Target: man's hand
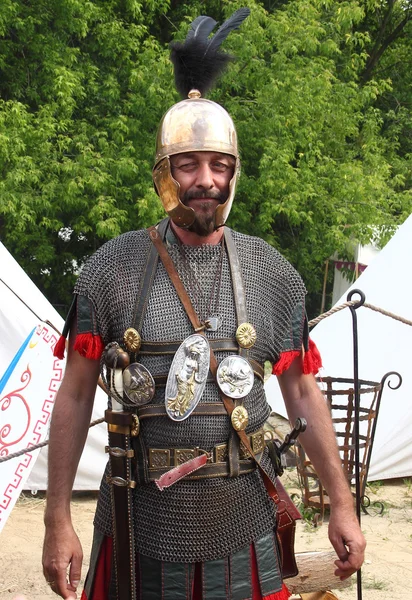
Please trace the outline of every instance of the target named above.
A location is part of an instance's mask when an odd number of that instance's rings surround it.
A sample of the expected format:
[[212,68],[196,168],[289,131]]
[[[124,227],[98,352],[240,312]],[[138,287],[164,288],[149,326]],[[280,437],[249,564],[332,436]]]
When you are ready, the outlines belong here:
[[360,569],[364,560],[364,554],[366,542],[361,530],[356,516],[352,510],[348,511],[332,510],[329,523],[329,538],[339,558],[340,559],[335,561],[336,568],[335,575],[344,580]]
[[[46,527],[46,531],[43,549],[43,572],[46,579],[52,590],[64,599],[77,598],[76,591],[80,581],[81,573],[81,568],[83,556],[81,544],[71,524],[60,526],[55,525]],[[67,570],[69,567],[69,574],[67,578]]]

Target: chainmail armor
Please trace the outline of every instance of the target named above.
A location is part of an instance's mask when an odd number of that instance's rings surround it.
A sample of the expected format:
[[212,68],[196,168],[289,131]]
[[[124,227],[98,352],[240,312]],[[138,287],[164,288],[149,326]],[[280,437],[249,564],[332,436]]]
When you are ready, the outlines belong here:
[[[268,496],[257,470],[236,478],[214,478],[198,481],[181,481],[160,493],[154,483],[138,486],[134,492],[136,545],[138,552],[159,560],[185,562],[213,560],[237,551],[273,528],[275,521],[274,505]],[[261,364],[266,360],[277,362],[296,305],[302,302],[305,292],[301,278],[289,263],[273,248],[260,239],[232,232],[242,269],[246,295],[248,319],[256,328],[258,340],[248,355]],[[133,311],[146,256],[151,244],[146,230],[126,233],[102,246],[84,266],[74,292],[89,297],[95,309],[99,331],[105,344],[115,340],[123,346],[123,334],[126,328],[133,326]],[[178,423],[166,417],[145,419],[140,430],[147,447],[157,448],[168,447],[187,448],[198,446],[209,451],[217,444],[227,442],[231,427],[227,416],[192,416]],[[144,342],[181,342],[194,331],[162,263],[159,261],[141,334]],[[220,245],[184,246],[184,257],[178,244],[168,242],[168,249],[192,301],[201,318],[211,316],[206,314],[222,249]],[[237,325],[228,257],[224,251],[218,304],[212,311],[222,316],[222,325],[216,332],[206,331],[209,339],[234,338]],[[270,414],[261,380],[256,377],[253,389],[243,401],[249,415],[248,433],[259,430]],[[106,535],[111,535],[110,492],[103,479],[95,520],[96,527]],[[168,373],[173,355],[149,355],[136,358],[154,375]],[[212,382],[207,384],[200,402],[219,402],[217,386]],[[193,282],[187,274],[188,262],[201,288],[201,296],[193,287]],[[158,386],[152,403],[164,403],[164,386]],[[218,363],[231,353],[215,352]]]

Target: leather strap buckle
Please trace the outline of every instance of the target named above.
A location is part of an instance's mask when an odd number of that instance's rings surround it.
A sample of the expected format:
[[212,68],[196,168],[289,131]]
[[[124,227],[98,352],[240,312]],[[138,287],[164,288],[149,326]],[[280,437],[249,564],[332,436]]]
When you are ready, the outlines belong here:
[[110,485],[114,485],[118,487],[126,487],[134,489],[136,486],[136,482],[132,480],[127,479],[127,480],[119,476],[113,476],[115,477],[107,476],[106,478],[106,482]]
[[111,456],[117,458],[133,458],[134,456],[134,451],[135,450],[131,449],[126,450],[119,447],[115,447],[105,446],[105,452],[109,454]]

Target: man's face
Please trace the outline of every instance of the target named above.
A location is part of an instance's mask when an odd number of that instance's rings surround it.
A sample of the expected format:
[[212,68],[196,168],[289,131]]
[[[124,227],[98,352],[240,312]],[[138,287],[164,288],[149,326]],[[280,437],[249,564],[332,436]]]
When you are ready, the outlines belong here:
[[214,231],[214,213],[217,206],[227,200],[229,193],[229,184],[233,176],[235,165],[235,159],[230,155],[213,152],[200,151],[198,152],[182,153],[171,157],[172,176],[180,185],[180,199],[183,204],[193,209],[196,214],[195,221],[189,229],[202,236],[206,236]]

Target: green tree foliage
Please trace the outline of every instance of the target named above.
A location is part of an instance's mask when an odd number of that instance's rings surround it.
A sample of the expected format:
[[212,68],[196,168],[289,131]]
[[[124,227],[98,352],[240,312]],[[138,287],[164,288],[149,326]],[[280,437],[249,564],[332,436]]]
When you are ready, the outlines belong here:
[[183,39],[192,18],[206,12],[220,22],[240,6],[249,5],[252,15],[224,46],[237,57],[211,96],[229,110],[237,125],[240,140],[243,172],[229,225],[262,237],[280,249],[302,273],[310,293],[312,315],[319,310],[324,261],[336,251],[344,256],[348,237],[367,242],[377,228],[387,233],[411,212],[412,121],[411,114],[411,4],[405,0],[300,0],[264,2],[201,1],[71,0],[3,0],[0,18],[0,219],[2,240],[54,304],[68,305],[76,271],[86,257],[106,240],[126,230],[147,226],[161,217],[162,209],[151,184],[151,171],[157,125],[163,112],[176,100],[167,45],[171,39]]
[[165,50],[149,32],[150,25],[168,9],[168,2],[107,1],[89,2],[82,0],[41,0],[34,2],[4,0],[0,20],[0,67],[1,71],[0,96],[0,209],[3,240],[19,261],[55,304],[68,305],[77,267],[102,243],[128,229],[143,226],[157,220],[162,211],[150,179],[156,125],[161,114],[177,98],[170,83],[172,70]]

